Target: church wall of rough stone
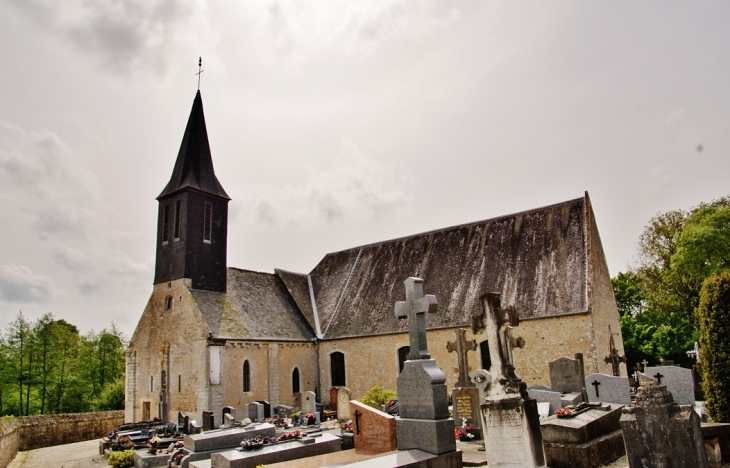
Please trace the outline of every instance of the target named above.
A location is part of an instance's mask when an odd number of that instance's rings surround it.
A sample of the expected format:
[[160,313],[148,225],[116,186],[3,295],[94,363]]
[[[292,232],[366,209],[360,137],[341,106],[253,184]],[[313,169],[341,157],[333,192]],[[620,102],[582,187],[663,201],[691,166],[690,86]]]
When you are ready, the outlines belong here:
[[[127,397],[130,398],[130,389],[134,388],[132,405],[128,400],[125,410],[125,422],[138,421],[147,416],[145,407],[149,408],[149,418],[159,416],[161,397],[167,402],[167,418],[175,420],[177,410],[189,412],[192,419],[201,420],[201,411],[207,409],[209,398],[209,380],[207,338],[208,330],[186,285],[187,280],[182,279],[156,285],[130,342],[130,347],[127,353],[127,369],[135,372],[127,372]],[[165,393],[162,392],[163,369],[165,373]],[[172,298],[171,308],[168,308],[168,298]]]

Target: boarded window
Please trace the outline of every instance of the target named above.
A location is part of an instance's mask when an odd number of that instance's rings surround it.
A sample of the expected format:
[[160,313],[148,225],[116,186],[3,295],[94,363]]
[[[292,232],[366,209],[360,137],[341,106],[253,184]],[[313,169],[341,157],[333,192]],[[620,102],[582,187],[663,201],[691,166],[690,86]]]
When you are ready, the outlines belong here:
[[410,346],[405,346],[398,349],[398,357],[399,369],[399,373],[403,371],[404,363],[407,359],[408,361],[408,356],[410,352]]
[[491,357],[489,351],[488,341],[486,340],[481,342],[479,346],[480,350],[481,363],[482,369],[489,371],[491,364]]
[[209,203],[205,203],[204,208],[204,227],[203,240],[209,242],[211,241],[212,213],[212,205]]
[[295,368],[292,373],[292,393],[300,393],[300,377],[298,368]]
[[171,310],[173,306],[173,298],[170,296],[168,296],[165,300],[165,310]]
[[181,209],[181,202],[182,201],[178,200],[175,203],[175,214],[174,235],[174,239],[179,239],[180,235],[180,229],[181,221],[180,217]]
[[243,364],[243,392],[250,392],[251,390],[250,377],[250,368],[249,361],[245,360]]
[[220,365],[221,349],[218,345],[209,347],[210,357],[210,385],[216,385],[220,384]]
[[343,353],[339,352],[333,352],[330,356],[330,368],[332,383],[331,381],[332,386],[346,386],[346,379],[345,358]]
[[168,242],[169,221],[170,213],[170,208],[169,204],[165,204],[163,208],[162,232],[162,242],[164,243]]

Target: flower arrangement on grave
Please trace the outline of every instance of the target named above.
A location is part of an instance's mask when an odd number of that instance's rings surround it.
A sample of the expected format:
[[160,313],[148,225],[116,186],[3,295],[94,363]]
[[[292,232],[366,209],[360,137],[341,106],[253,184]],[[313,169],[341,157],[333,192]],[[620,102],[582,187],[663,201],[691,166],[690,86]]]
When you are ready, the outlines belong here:
[[472,424],[467,424],[467,419],[462,417],[462,424],[461,428],[455,429],[455,439],[462,441],[469,441],[475,437],[474,430],[475,432],[475,426]]
[[340,424],[340,428],[343,432],[347,432],[352,433],[353,431],[353,424],[352,420],[347,420],[349,421],[343,422]]
[[563,408],[561,408],[555,411],[555,415],[559,418],[566,418],[571,416],[571,409],[567,407]]
[[185,447],[184,446],[184,442],[183,440],[179,440],[175,442],[175,446],[173,446],[177,449]]
[[316,420],[315,417],[314,413],[309,412],[311,413],[305,413],[305,420],[308,426],[309,425],[314,425]]
[[279,440],[275,437],[263,436],[258,436],[248,439],[242,440],[241,445],[242,449],[247,450],[252,450],[260,448],[268,444],[274,444]]
[[179,466],[184,456],[185,455],[181,453],[176,455],[173,460],[174,464]]
[[148,442],[150,446],[148,453],[154,455],[157,453],[158,449],[158,445],[161,441],[162,440],[158,437],[154,437],[150,439],[149,438]]
[[303,438],[303,434],[298,430],[294,430],[296,431],[286,432],[281,435],[278,440],[283,441],[299,439]]
[[119,436],[115,444],[112,444],[112,449],[117,451],[121,451],[125,450],[134,449],[134,444],[129,436]]

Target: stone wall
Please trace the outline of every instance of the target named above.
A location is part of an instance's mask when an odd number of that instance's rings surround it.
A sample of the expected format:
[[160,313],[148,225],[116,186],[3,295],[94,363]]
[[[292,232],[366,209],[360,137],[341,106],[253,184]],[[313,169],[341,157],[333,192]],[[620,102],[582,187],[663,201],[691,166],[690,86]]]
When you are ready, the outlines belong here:
[[17,419],[10,417],[5,418],[0,418],[0,468],[6,468],[14,458],[18,451],[18,429]]
[[90,413],[60,414],[22,417],[17,418],[18,450],[25,451],[45,447],[101,438],[124,422],[124,411],[115,411]]

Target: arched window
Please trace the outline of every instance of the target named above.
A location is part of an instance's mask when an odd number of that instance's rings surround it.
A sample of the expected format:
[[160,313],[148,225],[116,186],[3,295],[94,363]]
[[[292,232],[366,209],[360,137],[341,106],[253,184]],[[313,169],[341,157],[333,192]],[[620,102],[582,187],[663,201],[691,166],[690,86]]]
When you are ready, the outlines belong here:
[[243,364],[243,392],[249,392],[251,391],[250,380],[250,368],[249,361],[245,360]]
[[398,352],[399,373],[402,372],[404,366],[404,362],[409,359],[408,358],[410,351],[410,346],[404,346],[400,348],[399,347]]
[[345,360],[343,352],[334,352],[330,354],[330,368],[331,382],[332,386],[346,386],[346,377]]
[[298,368],[294,368],[293,372],[292,373],[292,393],[297,394],[295,393],[300,393],[300,377]]
[[173,305],[173,298],[170,296],[168,296],[165,300],[165,310],[171,310]]
[[485,370],[489,371],[491,364],[491,357],[489,351],[488,341],[486,340],[481,342],[479,346],[480,350],[481,364],[481,368]]

